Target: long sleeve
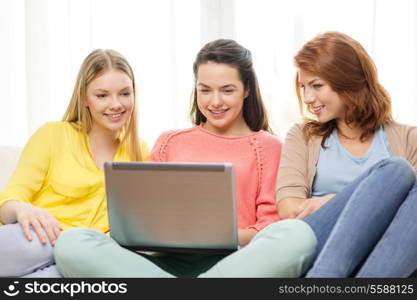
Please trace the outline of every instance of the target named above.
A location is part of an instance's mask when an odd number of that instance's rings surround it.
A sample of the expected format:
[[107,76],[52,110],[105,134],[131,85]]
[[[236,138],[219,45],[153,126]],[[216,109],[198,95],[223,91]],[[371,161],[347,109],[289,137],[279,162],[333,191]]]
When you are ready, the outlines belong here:
[[406,158],[411,164],[417,172],[417,128],[415,127],[410,127],[407,137],[406,146]]
[[409,162],[417,172],[417,126],[412,126],[406,125],[393,121],[391,121],[384,124],[384,130],[386,134],[392,151],[394,156],[398,156],[403,158],[409,161]]
[[48,123],[38,129],[31,137],[23,150],[15,170],[10,179],[4,191],[0,195],[0,206],[1,206],[10,199],[26,202],[31,202],[32,196],[39,191],[47,175],[51,160],[50,136]]
[[158,138],[151,152],[150,159],[150,161],[159,162],[166,162],[167,160],[166,155],[167,157],[167,143],[169,140],[170,136],[176,131],[168,131],[163,133],[158,137]]
[[282,156],[276,184],[277,188],[276,197],[277,201],[286,198],[294,197],[301,198],[307,198],[310,190],[308,176],[308,147],[302,131],[302,125],[296,124],[289,130],[284,143]]
[[269,143],[257,146],[259,159],[257,163],[260,170],[259,181],[259,193],[256,199],[256,223],[248,228],[254,228],[259,231],[268,225],[279,220],[276,209],[275,193],[276,179],[280,161],[282,144],[278,139],[274,139],[272,143],[269,139]]

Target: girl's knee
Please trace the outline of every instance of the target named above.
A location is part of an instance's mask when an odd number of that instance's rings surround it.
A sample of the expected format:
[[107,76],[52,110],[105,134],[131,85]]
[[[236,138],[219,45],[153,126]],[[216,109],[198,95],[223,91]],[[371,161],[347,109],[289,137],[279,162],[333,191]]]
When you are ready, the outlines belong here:
[[94,235],[103,234],[99,232],[91,229],[83,228],[73,228],[65,231],[61,233],[54,247],[54,255],[56,262],[61,264],[78,257],[82,256],[88,252],[88,241],[93,239]]
[[284,243],[291,243],[296,244],[294,248],[302,251],[315,251],[317,244],[317,239],[313,231],[309,225],[305,222],[301,220],[295,219],[288,219],[271,224],[262,230],[259,234],[259,238],[267,238],[273,240],[281,240],[286,242]]
[[97,257],[97,252],[105,243],[114,243],[111,239],[101,232],[92,229],[82,228],[73,228],[65,231],[60,235],[54,248],[55,261],[59,271],[64,277],[77,277],[81,274],[84,274],[90,267],[91,259]]
[[414,182],[416,178],[416,174],[415,171],[413,167],[406,159],[399,157],[391,157],[381,161],[382,165],[383,166],[387,167],[393,170],[393,171],[401,173],[402,176],[405,176],[411,180],[414,179]]
[[1,261],[0,274],[1,277],[5,276],[10,277],[19,277],[30,273],[43,266],[53,263],[53,251],[49,241],[45,244],[42,244],[38,239],[34,231],[31,232],[33,237],[32,241],[28,241],[24,235],[20,224],[8,224],[0,227],[0,239],[2,242],[0,249],[0,257]]
[[54,252],[64,252],[69,251],[72,253],[84,245],[86,241],[92,238],[97,234],[102,234],[99,232],[91,229],[83,228],[74,228],[63,231],[60,235],[56,243],[54,248]]
[[293,237],[294,240],[299,241],[300,244],[306,248],[315,250],[317,243],[317,239],[315,234],[311,227],[305,222],[301,220],[295,219],[287,219],[289,220],[284,220],[280,222],[284,222],[285,226],[288,227],[289,234]]
[[19,223],[9,224],[0,226],[0,240],[3,241],[2,245],[0,248],[0,256],[4,257],[13,256],[20,257],[25,257],[32,256],[35,260],[38,256],[41,260],[42,256],[46,258],[52,256],[52,247],[48,240],[46,244],[42,244],[39,240],[35,232],[31,230],[32,239],[30,242],[25,236],[21,227]]

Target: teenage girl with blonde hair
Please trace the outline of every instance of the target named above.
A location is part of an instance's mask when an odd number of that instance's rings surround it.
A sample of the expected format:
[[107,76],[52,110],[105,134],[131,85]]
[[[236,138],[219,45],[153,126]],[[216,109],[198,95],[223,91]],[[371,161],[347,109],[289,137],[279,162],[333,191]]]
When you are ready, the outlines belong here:
[[53,247],[62,230],[74,227],[85,227],[92,228],[104,233],[109,231],[105,193],[103,166],[104,161],[121,161],[146,160],[149,156],[146,144],[139,140],[136,123],[135,81],[132,69],[124,57],[112,50],[95,50],[86,57],[79,71],[71,101],[61,122],[48,122],[38,129],[29,140],[22,153],[17,166],[6,188],[0,195],[0,221],[6,225],[0,226],[0,276],[11,277],[60,277],[53,260]]

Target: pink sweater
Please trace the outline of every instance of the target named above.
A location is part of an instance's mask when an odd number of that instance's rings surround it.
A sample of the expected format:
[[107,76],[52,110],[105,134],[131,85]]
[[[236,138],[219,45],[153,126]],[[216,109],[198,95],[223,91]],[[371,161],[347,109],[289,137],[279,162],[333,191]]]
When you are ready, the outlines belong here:
[[279,220],[275,205],[275,187],[281,152],[282,145],[278,138],[264,131],[260,131],[244,136],[222,136],[206,130],[200,125],[189,129],[164,132],[158,139],[151,153],[151,160],[158,162],[229,162],[234,165],[236,178],[237,211],[238,215],[238,227],[242,229],[253,228],[260,230],[269,224]]

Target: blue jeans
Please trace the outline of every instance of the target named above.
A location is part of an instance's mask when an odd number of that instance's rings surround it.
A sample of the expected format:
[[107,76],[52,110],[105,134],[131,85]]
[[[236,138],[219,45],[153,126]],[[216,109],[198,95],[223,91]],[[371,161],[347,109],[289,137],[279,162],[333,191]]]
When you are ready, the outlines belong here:
[[407,161],[400,158],[392,157],[381,161],[369,169],[351,183],[317,211],[304,219],[312,228],[318,240],[317,257],[313,266],[305,277],[409,277],[417,267],[417,188],[415,171]]

